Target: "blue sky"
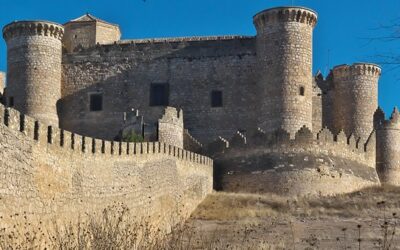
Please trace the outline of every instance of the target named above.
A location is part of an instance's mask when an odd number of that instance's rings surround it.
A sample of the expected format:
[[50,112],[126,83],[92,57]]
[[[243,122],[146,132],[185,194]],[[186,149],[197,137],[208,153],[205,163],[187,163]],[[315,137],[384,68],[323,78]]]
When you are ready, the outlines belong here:
[[[325,74],[329,68],[339,64],[365,61],[379,63],[383,61],[378,55],[400,55],[400,38],[397,42],[373,41],[367,38],[379,37],[389,34],[390,30],[382,27],[391,25],[397,21],[400,26],[400,0],[198,0],[115,0],[111,1],[99,0],[0,0],[2,4],[0,11],[0,25],[3,26],[14,20],[43,19],[62,23],[88,12],[107,21],[119,24],[122,30],[123,38],[136,38],[234,34],[255,35],[255,30],[252,23],[252,16],[256,13],[267,8],[294,4],[311,8],[317,11],[319,15],[319,21],[314,34],[314,73],[319,69]],[[380,81],[379,90],[379,102],[386,112],[390,112],[395,105],[400,106],[400,70],[388,65],[383,65],[383,74]],[[0,70],[6,71],[6,50],[4,40],[0,40]]]

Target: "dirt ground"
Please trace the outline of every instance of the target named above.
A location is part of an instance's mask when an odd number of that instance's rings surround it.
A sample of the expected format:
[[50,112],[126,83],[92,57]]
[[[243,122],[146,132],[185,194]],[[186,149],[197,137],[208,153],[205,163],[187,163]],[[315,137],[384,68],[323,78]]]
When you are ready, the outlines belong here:
[[208,196],[193,214],[187,223],[188,230],[192,232],[190,238],[194,246],[198,241],[198,249],[341,249],[400,249],[400,230],[397,226],[400,222],[400,188],[386,187],[384,188],[372,188],[349,194],[330,197],[314,197],[288,198],[268,194],[264,195],[221,193],[214,193]]

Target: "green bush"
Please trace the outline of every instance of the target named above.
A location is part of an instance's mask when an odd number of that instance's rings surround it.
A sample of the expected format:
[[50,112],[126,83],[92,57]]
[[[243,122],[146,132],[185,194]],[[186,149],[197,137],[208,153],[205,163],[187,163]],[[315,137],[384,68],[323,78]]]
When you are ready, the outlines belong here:
[[123,134],[122,139],[122,141],[129,142],[143,142],[144,140],[144,138],[140,135],[137,134],[133,131],[131,131],[128,133]]

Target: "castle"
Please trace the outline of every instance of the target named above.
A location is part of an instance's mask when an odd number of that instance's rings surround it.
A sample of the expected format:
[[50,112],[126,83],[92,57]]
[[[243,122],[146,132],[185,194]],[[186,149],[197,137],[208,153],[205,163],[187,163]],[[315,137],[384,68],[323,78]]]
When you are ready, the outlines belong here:
[[[214,188],[229,191],[254,192],[274,192],[286,195],[327,195],[348,192],[383,183],[398,185],[400,176],[400,130],[399,111],[395,109],[389,121],[378,107],[378,82],[381,72],[380,66],[369,63],[335,66],[327,77],[312,74],[313,30],[317,23],[317,13],[304,7],[281,7],[262,11],[254,16],[253,21],[257,32],[255,36],[234,36],[192,37],[134,40],[120,40],[121,34],[119,27],[88,14],[62,25],[46,21],[14,21],[3,28],[3,36],[7,44],[7,83],[3,95],[1,144],[2,148],[0,175],[11,183],[3,185],[3,189],[15,188],[8,195],[36,201],[41,208],[45,199],[52,197],[51,209],[57,210],[67,199],[75,207],[81,207],[73,201],[87,192],[87,203],[96,204],[96,197],[119,197],[122,193],[143,204],[144,197],[129,196],[130,190],[146,193],[146,180],[165,197],[173,197],[181,189],[192,198],[195,192],[196,204]],[[15,162],[33,176],[40,174],[38,184],[31,180],[21,180],[20,171],[1,170],[6,166],[15,169],[9,162]],[[127,142],[123,140],[125,133],[133,133],[140,136],[145,142]],[[22,194],[26,187],[31,191],[27,198]],[[145,168],[152,169],[157,173],[146,172]],[[141,179],[140,184],[135,183],[134,178]],[[28,170],[32,166],[41,170]],[[165,162],[172,163],[164,169]],[[11,202],[10,207],[19,204]]]

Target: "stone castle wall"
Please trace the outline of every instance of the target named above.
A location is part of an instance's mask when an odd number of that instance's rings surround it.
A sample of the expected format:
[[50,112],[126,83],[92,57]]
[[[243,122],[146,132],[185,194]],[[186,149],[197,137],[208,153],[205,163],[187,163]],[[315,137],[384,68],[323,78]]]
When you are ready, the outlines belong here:
[[137,218],[143,218],[152,215],[153,219],[169,219],[181,209],[183,217],[188,215],[207,194],[211,192],[213,180],[212,159],[163,143],[122,143],[98,140],[61,130],[41,123],[12,109],[6,109],[0,105],[0,217],[9,219],[9,215],[26,213],[37,218],[54,216],[68,220],[86,212],[90,214],[115,203],[125,203]]
[[385,184],[400,186],[400,116],[399,112],[396,108],[392,114],[389,120],[385,120],[384,112],[381,120],[376,125],[377,141],[376,162],[376,166],[378,174],[382,183]]
[[96,31],[95,26],[96,26],[95,22],[88,22],[84,23],[80,22],[70,23],[65,24],[65,34],[63,38],[63,44],[67,52],[73,52],[75,48],[79,47],[86,48],[95,44],[96,44]]
[[4,93],[4,91],[6,80],[6,74],[5,72],[1,72],[0,70],[0,92],[3,93]]
[[[169,83],[169,106],[183,109],[185,113],[184,120],[185,126],[193,136],[202,143],[209,142],[218,135],[227,136],[238,130],[245,130],[256,125],[256,118],[251,111],[256,110],[258,106],[258,93],[255,80],[255,37],[211,37],[209,38],[197,38],[168,39],[136,41],[122,41],[114,45],[104,45],[73,53],[65,54],[63,60],[63,75],[62,94],[60,119],[61,127],[84,135],[112,139],[117,134],[122,121],[123,113],[135,108],[140,110],[149,123],[155,123],[162,114],[162,108],[150,106],[150,89],[152,83]],[[89,112],[89,95],[92,91],[103,93],[103,110],[99,112]],[[223,107],[211,107],[211,94],[213,90],[222,91]]]
[[334,131],[337,132],[342,129],[348,134],[353,133],[357,139],[359,137],[366,138],[373,130],[373,116],[378,107],[378,80],[382,70],[376,65],[363,63],[357,63],[353,65],[341,65],[334,68],[333,71],[334,96],[333,100],[334,104]]
[[312,125],[313,131],[320,131],[322,128],[326,126],[324,122],[323,115],[324,117],[323,100],[323,91],[319,86],[317,82],[318,81],[316,78],[313,82],[312,89],[312,109],[313,107],[312,116]]
[[8,25],[3,29],[3,35],[7,45],[7,83],[8,83],[6,96],[7,100],[7,104],[14,107],[21,112],[34,117],[42,121],[58,126],[57,102],[61,97],[61,77],[62,39],[64,28],[60,25],[51,22],[31,21],[25,21],[21,22],[15,22]]
[[327,127],[316,134],[304,127],[296,133],[294,140],[290,138],[289,132],[283,131],[278,131],[274,133],[266,133],[260,130],[246,136],[238,133],[230,140],[220,139],[210,145],[209,151],[213,152],[216,188],[228,192],[275,193],[283,195],[330,195],[355,191],[368,186],[379,185],[379,180],[375,168],[375,137],[373,133],[366,144],[357,144],[353,136],[347,137],[343,132],[334,136]]
[[103,44],[112,43],[116,42],[120,40],[121,36],[120,30],[118,26],[105,23],[101,22],[97,22],[96,39],[96,43]]
[[283,129],[290,132],[292,136],[304,125],[312,129],[312,96],[313,92],[312,83],[312,58],[313,30],[317,20],[317,16],[314,12],[307,9],[294,7],[295,8],[286,7],[269,9],[259,13],[254,18],[254,24],[257,30],[257,53],[259,85],[262,92],[261,108],[259,126],[267,132],[279,129]]
[[5,72],[1,72],[0,70],[0,103],[4,103],[3,97],[4,95],[4,90],[6,82],[6,76]]

